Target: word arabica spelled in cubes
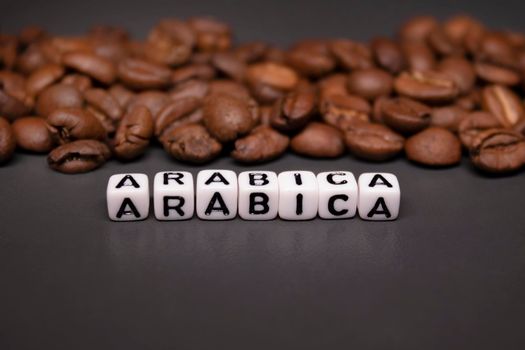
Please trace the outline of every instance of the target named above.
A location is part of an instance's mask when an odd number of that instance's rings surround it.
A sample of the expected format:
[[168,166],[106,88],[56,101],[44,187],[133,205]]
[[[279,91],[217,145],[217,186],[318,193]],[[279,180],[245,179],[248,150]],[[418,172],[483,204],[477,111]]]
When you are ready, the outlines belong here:
[[[240,173],[238,177],[233,171],[214,169],[199,171],[194,185],[192,173],[182,171],[167,171],[157,173],[154,178],[153,199],[155,216],[158,220],[169,221],[191,219],[195,214],[200,218],[206,220],[226,220],[235,218],[238,213],[241,218],[247,220],[272,220],[278,216],[285,220],[309,220],[318,216],[323,219],[341,219],[354,217],[359,211],[359,217],[365,220],[377,221],[394,220],[398,217],[400,205],[400,187],[396,176],[389,173],[365,173],[360,175],[357,182],[352,173],[347,171],[332,171],[315,174],[309,171],[286,171],[279,174],[269,171],[252,170]],[[148,217],[149,209],[149,189],[148,176],[144,174],[117,174],[110,177],[107,188],[107,206],[110,219],[116,221],[126,221],[141,220]]]
[[144,174],[118,174],[110,177],[108,183],[106,195],[107,199],[108,214],[111,220],[120,221],[133,221],[146,219],[149,213],[149,205],[150,201],[149,192],[149,183],[148,176]]

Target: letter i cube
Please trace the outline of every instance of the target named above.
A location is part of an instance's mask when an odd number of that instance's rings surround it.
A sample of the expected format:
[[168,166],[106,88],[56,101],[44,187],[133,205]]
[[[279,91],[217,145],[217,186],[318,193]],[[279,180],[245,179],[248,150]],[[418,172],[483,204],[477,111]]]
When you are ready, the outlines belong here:
[[107,201],[108,214],[111,220],[118,221],[133,221],[146,219],[149,214],[149,205],[150,201],[149,194],[149,181],[147,175],[134,173],[135,174],[116,174],[111,176],[109,180],[106,193]]

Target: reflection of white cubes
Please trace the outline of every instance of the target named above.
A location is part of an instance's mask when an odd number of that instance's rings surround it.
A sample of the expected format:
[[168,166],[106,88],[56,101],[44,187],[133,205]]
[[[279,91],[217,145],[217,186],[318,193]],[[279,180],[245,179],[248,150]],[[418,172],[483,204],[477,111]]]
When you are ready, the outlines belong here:
[[203,170],[198,173],[196,184],[196,212],[199,218],[207,220],[225,220],[235,218],[237,211],[237,202],[238,190],[237,177],[234,171],[226,170]]
[[279,186],[276,172],[264,171],[247,171],[239,174],[238,180],[239,192],[238,211],[241,218],[247,220],[269,220],[273,219],[277,216],[279,204]]
[[195,203],[194,198],[194,186],[193,177],[191,173],[183,171],[168,171],[164,172],[160,172],[155,175],[154,182],[153,198],[155,217],[159,220],[182,220],[191,218],[193,216]]
[[383,221],[384,220],[393,220],[398,217],[400,202],[400,187],[396,176],[389,173],[362,173],[358,179],[359,193],[358,211],[361,218],[365,220]]
[[343,171],[333,171],[329,172],[318,173],[317,177],[319,192],[319,204],[318,213],[321,218],[328,219],[349,218],[355,216],[358,199],[358,190],[357,183],[354,176],[351,172]]
[[129,221],[142,220],[148,217],[150,200],[149,195],[149,186],[148,175],[134,173],[132,174],[116,174],[111,176],[109,180],[106,193],[107,201],[108,214],[111,220],[118,221]]
[[309,171],[288,171],[278,174],[279,190],[279,215],[282,219],[291,220],[306,220],[314,218],[317,214],[318,204],[318,187],[315,174]]

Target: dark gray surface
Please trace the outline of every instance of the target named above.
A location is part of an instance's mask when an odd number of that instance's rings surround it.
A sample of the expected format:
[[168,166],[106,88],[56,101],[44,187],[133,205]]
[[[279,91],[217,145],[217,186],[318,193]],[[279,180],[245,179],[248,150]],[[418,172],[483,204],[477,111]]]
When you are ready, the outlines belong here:
[[[160,170],[190,169],[195,175],[200,168],[175,163],[159,149],[152,149],[140,162],[127,164],[113,162],[88,175],[68,176],[49,171],[43,157],[17,154],[13,162],[0,169],[0,349],[451,349],[523,349],[525,345],[525,179],[523,173],[504,178],[487,178],[475,173],[464,159],[463,166],[444,170],[418,168],[401,159],[387,164],[369,164],[346,157],[333,161],[308,160],[290,155],[259,167],[278,171],[293,169],[323,170],[388,171],[398,175],[403,193],[400,217],[396,222],[372,223],[356,219],[336,221],[315,220],[306,222],[246,222],[238,219],[227,222],[207,222],[196,219],[184,222],[156,222],[152,215],[145,222],[111,223],[105,216],[105,186],[110,174],[124,172],[145,172],[151,177]],[[366,37],[391,31],[407,15],[435,10],[440,15],[464,10],[478,15],[493,25],[523,29],[524,3],[517,2],[376,2],[360,3],[320,1],[239,2],[229,1],[186,2],[148,1],[151,7],[124,2],[92,1],[85,3],[10,1],[0,3],[0,26],[12,30],[36,21],[58,32],[82,32],[93,21],[122,23],[139,34],[161,16],[212,13],[233,23],[241,39],[266,38],[283,44],[308,35]],[[207,166],[241,171],[245,169],[224,158]]]

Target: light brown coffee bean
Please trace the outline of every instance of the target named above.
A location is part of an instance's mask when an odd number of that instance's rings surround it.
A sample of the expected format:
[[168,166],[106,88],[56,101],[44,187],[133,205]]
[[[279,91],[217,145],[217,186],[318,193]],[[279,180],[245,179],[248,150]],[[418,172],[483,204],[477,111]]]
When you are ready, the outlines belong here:
[[500,122],[492,114],[485,112],[479,111],[471,113],[464,119],[459,123],[458,131],[461,142],[466,149],[472,148],[473,142],[476,136],[481,132],[490,129],[496,128],[500,128],[501,126]]
[[115,99],[124,111],[127,107],[129,103],[133,98],[134,97],[134,93],[120,84],[116,84],[111,86],[108,90],[109,94]]
[[408,41],[401,43],[401,48],[405,58],[406,64],[407,69],[411,71],[426,71],[434,69],[436,65],[436,60],[435,56],[433,52],[430,48],[425,42],[420,42]]
[[393,158],[403,150],[404,142],[404,138],[387,127],[383,125],[371,123],[360,122],[352,124],[347,130],[345,134],[345,142],[347,147],[351,153],[360,158],[373,161],[384,161]]
[[210,80],[216,77],[216,70],[212,66],[208,64],[201,63],[199,64],[191,64],[175,69],[172,73],[171,80],[173,84],[178,84],[190,80],[194,79],[205,80]]
[[168,67],[143,60],[134,58],[127,58],[119,63],[117,69],[117,73],[120,80],[127,86],[133,89],[154,89],[166,87],[171,83],[171,71]]
[[496,65],[480,62],[476,62],[474,66],[477,76],[482,80],[488,83],[495,84],[510,86],[515,86],[521,82],[521,76],[515,71],[508,68],[502,67]]
[[227,77],[232,79],[236,81],[242,82],[245,78],[247,66],[246,63],[239,59],[234,53],[228,52],[219,52],[214,54],[211,61],[213,65],[216,69]]
[[371,45],[371,49],[373,53],[374,58],[376,62],[379,66],[393,74],[397,74],[403,70],[405,66],[405,60],[399,44],[389,38],[381,37],[372,40]]
[[476,73],[471,63],[466,59],[462,57],[447,57],[441,61],[438,65],[437,70],[442,73],[451,78],[456,84],[461,94],[466,94],[471,91],[475,84],[476,80]]
[[339,129],[344,131],[347,127],[355,122],[368,122],[371,111],[371,107],[367,100],[357,96],[345,94],[345,95],[332,94],[324,97],[320,102],[320,111],[325,122]]
[[232,158],[243,163],[259,163],[275,159],[282,155],[287,149],[289,142],[289,138],[286,136],[267,126],[262,125],[255,128],[247,135],[235,141],[235,148],[231,153]]
[[330,51],[330,46],[328,41],[322,40],[304,40],[294,45],[288,52],[286,56],[286,62],[300,74],[310,77],[320,77],[329,73],[335,68],[336,62]]
[[125,114],[117,129],[115,137],[114,152],[117,158],[128,160],[135,159],[144,153],[153,135],[154,129],[153,119],[149,111],[150,110],[143,106],[136,106]]
[[223,51],[229,49],[232,44],[231,28],[226,24],[209,17],[195,17],[189,19],[187,22],[196,35],[196,44],[199,50],[207,52],[214,51]]
[[284,65],[272,62],[263,62],[251,65],[248,67],[246,75],[247,82],[254,96],[259,102],[270,103],[281,97],[286,93],[294,89],[299,82],[299,77],[295,71]]
[[72,74],[68,74],[64,76],[60,83],[67,85],[70,85],[76,88],[81,93],[90,88],[93,86],[91,79],[87,76],[81,74],[77,74],[76,73]]
[[26,151],[38,153],[47,153],[53,148],[54,144],[52,136],[49,130],[47,122],[44,118],[36,117],[24,117],[16,120],[12,125],[12,129],[16,139],[17,147]]
[[482,103],[483,109],[495,116],[504,127],[511,127],[517,123],[522,119],[525,118],[525,110],[522,102],[518,96],[513,91],[506,87],[499,85],[486,86],[482,91]]
[[179,127],[172,129],[163,136],[162,142],[165,150],[176,159],[187,162],[200,164],[208,162],[217,157],[220,153],[222,149],[222,145],[208,133],[205,127],[199,124],[186,124]]
[[461,159],[461,145],[459,140],[453,133],[446,129],[438,127],[430,127],[419,133],[412,136],[405,141],[405,152],[408,159],[414,162],[425,165],[434,167],[455,165],[459,163]]
[[403,96],[430,103],[442,103],[451,101],[459,95],[459,89],[455,81],[450,78],[445,74],[433,71],[428,71],[424,72],[418,71],[410,73],[404,72],[399,75],[394,82],[394,86],[397,93]]
[[208,94],[210,90],[210,86],[208,82],[201,80],[193,79],[177,84],[169,93],[170,98],[173,100],[188,98],[195,98],[201,100],[203,100]]
[[382,104],[382,118],[385,124],[397,131],[406,134],[414,133],[420,131],[430,125],[432,111],[428,106],[413,100],[402,97],[385,100]]
[[290,143],[291,149],[298,154],[316,158],[333,158],[338,157],[344,153],[345,147],[343,140],[343,135],[341,131],[331,126],[316,122],[312,122],[299,133],[293,137]]
[[339,39],[331,41],[331,51],[340,66],[347,70],[364,69],[373,67],[373,59],[371,50],[364,44],[345,39]]
[[431,116],[431,120],[430,125],[447,129],[453,132],[457,132],[460,124],[469,114],[465,109],[459,106],[455,105],[449,105],[451,106],[437,107],[432,109]]
[[39,116],[46,117],[50,115],[54,111],[60,108],[81,108],[84,102],[83,97],[79,90],[73,86],[64,84],[54,84],[44,89],[38,97],[36,104],[36,110]]
[[369,68],[367,69],[355,70],[351,72],[348,78],[348,90],[351,94],[355,94],[370,100],[375,99],[380,96],[387,96],[391,93],[393,85],[393,79],[391,75],[385,71],[375,68]]
[[109,85],[116,79],[116,69],[113,63],[109,60],[91,53],[83,52],[69,52],[62,56],[62,62],[65,66],[73,69],[91,77],[100,82]]
[[428,16],[416,16],[403,24],[399,31],[399,35],[403,40],[414,41],[425,41],[432,30],[438,27],[438,22],[434,17]]
[[474,166],[482,171],[499,174],[512,172],[522,168],[525,163],[525,139],[519,134],[513,131],[504,129],[489,129],[478,134],[474,140],[470,152],[470,158]]
[[109,148],[102,142],[94,140],[79,140],[65,144],[54,149],[48,156],[47,160],[51,169],[68,174],[83,173],[91,171],[101,166],[110,158],[111,154]]
[[61,79],[65,72],[64,68],[62,66],[55,64],[47,64],[37,69],[31,73],[26,82],[26,86],[27,92],[31,95],[35,96],[39,94],[42,90],[51,85],[55,83],[60,79]]

